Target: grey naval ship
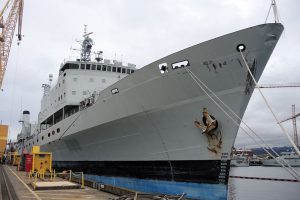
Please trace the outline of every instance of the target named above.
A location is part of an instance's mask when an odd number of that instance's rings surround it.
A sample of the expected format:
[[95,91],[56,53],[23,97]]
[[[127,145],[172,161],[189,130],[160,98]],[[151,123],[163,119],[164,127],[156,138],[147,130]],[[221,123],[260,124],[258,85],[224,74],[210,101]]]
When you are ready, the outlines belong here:
[[[240,119],[236,125],[215,103],[209,94],[214,94],[241,118],[242,118],[255,86],[246,65],[248,65],[256,80],[258,81],[275,46],[283,30],[283,25],[279,23],[269,23],[248,28],[213,39],[187,48],[157,60],[139,69],[133,64],[125,64],[116,60],[103,59],[103,52],[98,52],[94,59],[92,55],[93,41],[90,34],[85,31],[81,45],[81,55],[79,59],[66,61],[61,64],[56,84],[43,84],[43,94],[37,123],[30,123],[30,111],[24,111],[22,129],[18,136],[18,152],[31,151],[32,146],[39,145],[42,151],[52,152],[54,169],[61,170],[83,171],[87,178],[102,183],[149,193],[178,194],[186,193],[187,197],[193,199],[227,199],[227,188],[230,165],[230,154],[238,131]],[[206,87],[200,85],[200,80]]]

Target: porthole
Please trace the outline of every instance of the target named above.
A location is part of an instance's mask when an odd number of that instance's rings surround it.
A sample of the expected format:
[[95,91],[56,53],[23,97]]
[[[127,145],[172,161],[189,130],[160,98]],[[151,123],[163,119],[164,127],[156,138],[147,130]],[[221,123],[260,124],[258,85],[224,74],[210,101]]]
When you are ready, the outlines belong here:
[[37,140],[37,144],[39,142],[38,138]]
[[57,128],[57,133],[61,132],[60,131],[60,128]]
[[44,138],[44,136],[42,136],[42,141]]
[[48,133],[48,137],[50,137],[50,133]]
[[52,131],[52,135],[56,134],[55,133],[55,131]]

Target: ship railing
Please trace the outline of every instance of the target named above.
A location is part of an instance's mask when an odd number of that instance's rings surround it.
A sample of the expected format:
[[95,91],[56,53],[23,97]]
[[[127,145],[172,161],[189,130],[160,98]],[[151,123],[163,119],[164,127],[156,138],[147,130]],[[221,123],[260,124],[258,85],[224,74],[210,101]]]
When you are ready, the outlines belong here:
[[59,173],[55,172],[55,169],[54,172],[54,176],[53,174],[54,180],[55,182],[55,178],[56,176],[69,180],[71,182],[75,182],[81,185],[81,188],[84,188],[84,184],[85,182],[84,177],[84,173],[82,172],[74,172],[71,170],[64,171]]
[[136,192],[132,194],[127,194],[120,197],[115,198],[114,200],[132,200],[143,199],[147,199],[152,200],[150,199],[161,200],[185,200],[186,198],[186,193],[184,193],[180,195],[172,195],[158,194],[144,193],[140,193]]
[[80,110],[82,110],[87,109],[85,108],[92,106],[95,102],[95,98],[96,94],[95,91],[92,95],[86,98],[80,102]]
[[33,173],[30,169],[29,175],[28,173],[29,179],[30,182],[33,177],[33,187],[34,191],[36,188],[36,184],[38,180],[38,179],[45,180],[45,175],[48,175],[50,176],[50,181],[51,181],[55,182],[56,178],[56,177],[60,176],[64,178],[66,178],[71,182],[75,182],[81,185],[81,188],[84,188],[84,184],[85,182],[84,177],[84,173],[82,172],[73,172],[72,170],[64,171],[60,173],[57,173],[54,168],[54,170],[53,171],[49,171],[49,174],[46,174],[46,172],[45,170],[37,171],[33,171]]

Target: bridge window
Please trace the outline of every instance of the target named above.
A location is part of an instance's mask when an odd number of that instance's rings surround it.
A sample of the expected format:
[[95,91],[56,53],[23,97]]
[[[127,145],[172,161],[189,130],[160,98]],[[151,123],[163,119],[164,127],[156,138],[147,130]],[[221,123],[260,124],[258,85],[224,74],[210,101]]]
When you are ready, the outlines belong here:
[[86,70],[90,70],[90,64],[86,64]]
[[117,70],[118,73],[121,73],[121,67],[118,67]]
[[127,69],[126,73],[129,74],[130,74],[130,69]]
[[116,67],[112,67],[112,72],[116,72]]
[[111,71],[111,66],[107,66],[107,71]]
[[106,65],[103,65],[102,67],[102,71],[106,71]]
[[69,67],[71,69],[78,69],[79,67],[79,65],[77,64],[70,64]]
[[96,65],[92,65],[92,68],[90,69],[95,70],[96,69]]
[[126,69],[124,68],[122,68],[122,73],[126,73]]
[[99,70],[101,70],[101,65],[97,65],[97,70],[101,71]]
[[84,70],[85,68],[85,64],[81,64],[80,69]]

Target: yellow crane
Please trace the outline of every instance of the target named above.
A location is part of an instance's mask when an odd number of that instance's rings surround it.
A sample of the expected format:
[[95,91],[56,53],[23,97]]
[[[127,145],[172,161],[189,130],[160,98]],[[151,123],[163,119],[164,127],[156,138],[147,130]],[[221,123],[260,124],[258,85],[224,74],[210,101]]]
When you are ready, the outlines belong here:
[[[18,21],[18,31],[17,35],[18,39],[18,45],[22,37],[21,33],[22,21],[23,12],[24,0],[7,0],[0,12],[0,28],[2,29],[2,33],[0,33],[0,89],[2,88],[2,84],[4,77],[11,47],[11,46],[13,39],[15,28]],[[10,10],[6,20],[4,21],[4,14],[6,10]]]

